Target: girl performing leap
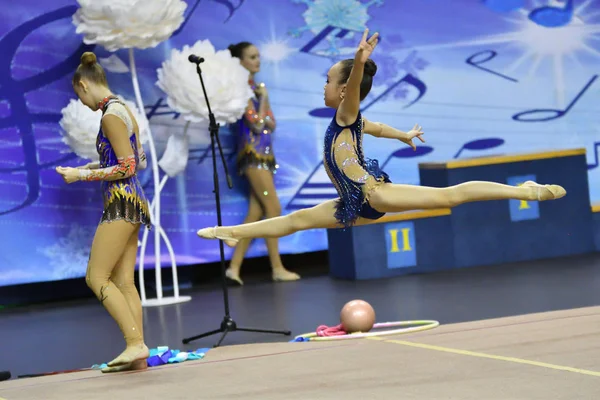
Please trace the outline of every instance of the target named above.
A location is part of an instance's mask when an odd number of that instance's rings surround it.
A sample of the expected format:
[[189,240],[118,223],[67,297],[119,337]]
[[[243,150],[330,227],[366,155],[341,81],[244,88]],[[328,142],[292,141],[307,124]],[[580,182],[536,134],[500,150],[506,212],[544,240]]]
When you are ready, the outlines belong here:
[[146,168],[146,158],[139,140],[139,129],[131,110],[110,91],[103,68],[98,64],[94,53],[86,52],[81,56],[81,63],[74,74],[72,83],[76,94],[84,105],[95,111],[102,110],[101,126],[97,138],[96,145],[100,161],[77,168],[57,167],[57,171],[68,184],[77,181],[101,181],[104,207],[101,219],[92,244],[86,277],[87,284],[117,323],[126,341],[126,349],[105,368],[102,372],[112,372],[130,369],[143,369],[147,367],[146,360],[150,353],[144,342],[141,300],[134,283],[134,278],[139,230],[141,225],[151,226],[148,202],[136,174],[138,169]]
[[416,149],[411,139],[417,138],[423,142],[423,132],[418,125],[408,132],[402,132],[381,123],[368,121],[360,114],[360,103],[369,93],[377,67],[369,57],[376,46],[378,36],[377,32],[367,40],[369,30],[365,30],[354,58],[339,62],[330,68],[324,89],[325,105],[337,109],[325,135],[323,161],[326,171],[338,193],[339,199],[327,201],[315,207],[299,210],[287,215],[263,221],[233,226],[200,229],[197,233],[201,238],[222,240],[229,246],[234,246],[239,239],[254,238],[280,237],[304,230],[322,228],[336,228],[367,224],[389,212],[399,212],[420,209],[451,208],[467,202],[509,199],[542,201],[561,198],[566,195],[565,189],[557,185],[542,185],[529,181],[517,187],[498,183],[482,181],[472,181],[445,188],[438,188],[397,184],[393,184],[386,173],[380,169],[377,161],[364,159],[362,145],[362,133],[384,138],[397,139]]

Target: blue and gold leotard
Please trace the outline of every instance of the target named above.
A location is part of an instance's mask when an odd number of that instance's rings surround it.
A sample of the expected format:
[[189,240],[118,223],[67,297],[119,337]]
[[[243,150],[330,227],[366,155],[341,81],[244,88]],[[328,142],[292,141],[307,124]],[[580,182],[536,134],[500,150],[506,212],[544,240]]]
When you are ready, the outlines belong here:
[[353,225],[358,217],[373,219],[381,218],[384,214],[372,208],[369,203],[369,197],[373,190],[385,182],[391,182],[388,175],[380,169],[378,160],[365,159],[362,146],[363,122],[360,112],[355,122],[347,126],[340,126],[336,120],[337,111],[325,133],[323,161],[327,174],[336,188],[339,196],[336,206],[335,218],[345,227],[349,227]]

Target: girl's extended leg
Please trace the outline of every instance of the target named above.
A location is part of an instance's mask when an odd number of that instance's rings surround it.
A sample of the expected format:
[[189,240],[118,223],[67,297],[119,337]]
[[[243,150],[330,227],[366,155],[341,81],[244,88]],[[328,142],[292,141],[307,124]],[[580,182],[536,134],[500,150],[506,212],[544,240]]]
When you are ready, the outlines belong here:
[[138,328],[136,319],[129,306],[127,299],[110,278],[118,262],[122,257],[133,234],[139,227],[123,220],[119,220],[99,225],[94,238],[91,250],[86,277],[87,284],[117,323],[124,336],[127,346],[124,352],[107,365],[112,366],[128,364],[140,359],[145,359],[149,356],[149,352],[143,341],[143,334]]
[[224,238],[226,245],[233,246],[239,239],[254,238],[277,238],[288,235],[303,230],[322,228],[334,228],[339,227],[338,223],[334,216],[335,210],[335,200],[330,200],[313,207],[296,211],[287,215],[264,220],[257,222],[228,227],[205,228],[198,231],[199,236],[207,239]]
[[[529,181],[520,186],[512,186],[492,182],[478,181],[472,181],[445,188],[439,188],[393,184],[384,184],[372,193],[369,201],[372,207],[381,212],[398,212],[421,209],[442,208],[454,207],[467,202],[509,199],[541,201],[562,198],[567,192],[559,185],[542,185]],[[223,239],[227,245],[234,246],[237,240],[245,238],[270,237],[282,237],[303,230],[319,228],[333,228],[340,227],[334,216],[335,210],[335,200],[330,200],[312,208],[300,210],[285,216],[248,224],[229,227],[205,228],[198,231],[199,236],[208,239]],[[372,223],[371,221],[358,218],[356,225]]]
[[369,201],[372,207],[381,212],[399,212],[418,209],[451,208],[469,202],[510,199],[540,201],[561,198],[567,193],[563,188],[557,185],[542,185],[529,181],[519,186],[513,186],[493,182],[479,181],[471,181],[448,187],[441,188],[396,184],[384,184],[372,193]]
[[[266,220],[281,216],[281,207],[280,202],[277,196],[272,173],[268,170],[253,168],[246,170],[246,175],[250,183],[253,192],[262,207]],[[267,238],[265,239],[272,268],[272,276],[274,280],[288,281],[300,279],[300,275],[287,270],[283,265],[279,251],[278,238]]]

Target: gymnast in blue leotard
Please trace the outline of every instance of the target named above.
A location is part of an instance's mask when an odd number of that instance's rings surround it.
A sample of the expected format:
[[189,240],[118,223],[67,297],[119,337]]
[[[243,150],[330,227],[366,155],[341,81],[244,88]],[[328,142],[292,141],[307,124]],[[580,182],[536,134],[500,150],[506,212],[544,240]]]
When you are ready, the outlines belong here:
[[451,208],[467,202],[508,199],[544,201],[561,198],[567,194],[563,187],[556,185],[541,185],[531,181],[515,186],[483,181],[473,181],[443,188],[396,184],[392,183],[387,174],[380,169],[377,161],[364,158],[362,146],[362,134],[366,133],[378,137],[398,140],[416,149],[413,138],[424,142],[422,128],[418,124],[406,133],[381,123],[368,121],[360,112],[360,103],[369,93],[377,68],[375,63],[369,58],[377,43],[378,33],[368,38],[368,29],[363,35],[354,58],[341,61],[332,66],[328,72],[324,93],[325,105],[336,110],[325,136],[323,152],[323,162],[326,170],[339,195],[338,199],[330,200],[313,207],[296,211],[287,215],[263,221],[239,225],[199,229],[197,233],[202,238],[224,240],[227,245],[234,246],[239,239],[281,237],[302,230],[320,228],[342,228],[371,223],[388,212],[400,212],[420,209]]
[[323,154],[323,162],[328,176],[336,188],[339,198],[336,202],[336,210],[334,215],[337,221],[345,227],[349,227],[360,217],[374,220],[379,218],[385,214],[376,210],[369,203],[370,194],[383,182],[390,183],[388,175],[380,169],[377,160],[364,159],[362,147],[363,120],[359,111],[355,121],[350,125],[342,126],[333,118],[325,134]]

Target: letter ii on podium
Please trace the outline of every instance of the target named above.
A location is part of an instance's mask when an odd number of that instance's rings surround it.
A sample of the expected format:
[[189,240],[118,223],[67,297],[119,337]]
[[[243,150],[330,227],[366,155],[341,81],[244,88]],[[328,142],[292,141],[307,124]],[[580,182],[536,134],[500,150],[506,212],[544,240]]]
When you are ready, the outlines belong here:
[[401,222],[389,223],[384,225],[387,261],[387,265],[388,269],[403,268],[412,267],[416,266],[416,251],[415,228],[413,221]]
[[[514,200],[510,199],[509,202],[510,217],[512,222],[518,221],[539,219],[540,216],[539,211],[539,203],[536,201]],[[514,186],[518,186],[527,181],[536,181],[536,175],[525,175],[523,176],[514,176],[507,179],[507,184]]]

